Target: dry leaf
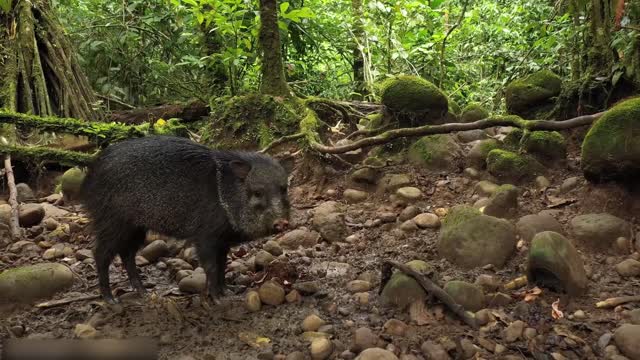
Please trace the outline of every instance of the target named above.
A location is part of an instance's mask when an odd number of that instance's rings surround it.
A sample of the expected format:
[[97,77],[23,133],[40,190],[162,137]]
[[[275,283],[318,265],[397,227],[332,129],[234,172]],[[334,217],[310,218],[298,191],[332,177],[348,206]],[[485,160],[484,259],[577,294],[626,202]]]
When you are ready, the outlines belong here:
[[240,332],[238,335],[241,341],[252,347],[256,349],[261,349],[267,347],[271,341],[269,338],[260,336],[254,333],[250,332]]
[[531,302],[537,299],[542,292],[542,290],[538,287],[534,287],[536,288],[531,289],[525,293],[524,297],[524,301],[527,302]]
[[552,303],[552,311],[551,315],[553,319],[557,320],[563,318],[564,316],[563,312],[559,309],[560,301],[560,299],[558,299]]

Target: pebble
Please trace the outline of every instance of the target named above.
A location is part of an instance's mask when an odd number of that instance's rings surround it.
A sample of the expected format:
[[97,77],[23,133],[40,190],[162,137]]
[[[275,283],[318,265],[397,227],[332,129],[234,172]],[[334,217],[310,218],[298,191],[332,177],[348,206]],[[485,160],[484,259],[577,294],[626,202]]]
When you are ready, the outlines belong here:
[[287,302],[288,303],[292,303],[301,301],[302,297],[298,291],[294,289],[295,290],[290,291],[285,297],[285,299]]
[[187,293],[198,293],[203,292],[206,288],[206,275],[201,273],[195,273],[194,273],[185,277],[179,282],[178,286],[181,291]]
[[541,189],[549,187],[551,184],[549,180],[545,177],[543,176],[540,176],[536,177],[535,181],[537,188]]
[[478,351],[479,349],[474,345],[472,341],[466,338],[460,339],[460,343],[462,350],[464,358],[467,359],[473,358]]
[[286,360],[305,360],[305,356],[302,352],[298,351],[295,351],[297,352],[289,353],[291,354],[287,355]]
[[623,324],[615,331],[614,336],[614,340],[618,348],[623,355],[631,359],[640,359],[640,346],[637,345],[640,343],[640,325]]
[[357,292],[359,293],[355,293],[354,296],[357,302],[361,305],[368,305],[370,300],[370,296],[368,292]]
[[265,268],[275,260],[275,258],[272,254],[265,250],[260,250],[255,256],[255,264],[259,270]]
[[303,331],[318,331],[319,328],[326,324],[326,321],[325,321],[318,316],[314,314],[308,316],[304,319],[302,323],[302,327]]
[[503,335],[503,339],[508,343],[514,342],[518,340],[522,336],[525,326],[525,322],[517,320],[510,324],[504,331]]
[[306,295],[312,295],[318,292],[320,289],[318,282],[314,281],[308,281],[304,282],[294,283],[293,288],[301,293],[301,294]]
[[258,290],[261,301],[266,304],[275,306],[282,304],[285,300],[285,292],[283,288],[277,283],[273,281],[268,281],[264,283]]
[[396,192],[396,195],[400,198],[408,202],[414,202],[418,200],[422,197],[422,191],[419,189],[415,187],[401,187],[403,188],[399,188]]
[[139,254],[150,262],[154,262],[163,256],[167,255],[169,251],[167,244],[164,240],[155,240],[141,250]]
[[386,334],[403,337],[404,335],[405,337],[408,327],[404,322],[396,319],[390,319],[384,324],[383,328]]
[[378,342],[378,336],[374,334],[372,330],[365,327],[361,327],[356,330],[354,334],[354,342],[353,347],[351,350],[356,352],[360,352],[367,349],[376,347]]
[[252,312],[256,312],[260,310],[262,305],[259,293],[256,291],[250,291],[246,293],[245,304],[248,311]]
[[405,232],[413,232],[419,229],[416,223],[412,220],[407,220],[400,225],[400,229],[404,231]]
[[615,266],[616,271],[623,277],[634,277],[640,275],[640,261],[632,259],[626,259],[620,263]]
[[367,198],[368,194],[366,192],[354,189],[347,189],[343,191],[343,196],[347,203],[354,204],[354,203],[358,203],[363,201]]
[[410,205],[403,209],[403,210],[398,217],[398,220],[402,222],[409,220],[420,214],[420,210],[417,206]]
[[312,341],[310,346],[311,358],[314,360],[321,360],[328,359],[331,354],[332,354],[333,350],[333,343],[329,339],[323,338],[317,338]]
[[392,352],[388,350],[377,348],[372,348],[364,351],[360,353],[356,360],[398,360],[398,357]]
[[440,219],[437,215],[429,213],[423,213],[414,217],[413,220],[417,226],[424,229],[429,228],[439,228],[441,224]]
[[352,293],[356,293],[369,291],[371,289],[371,285],[368,281],[360,280],[352,280],[354,281],[350,281],[347,285],[347,290]]
[[264,244],[263,249],[268,252],[274,256],[279,256],[283,254],[283,250],[279,243],[273,240],[269,240]]
[[442,345],[439,344],[432,341],[427,341],[422,344],[421,349],[422,353],[427,359],[434,360],[447,360],[451,359],[447,352]]

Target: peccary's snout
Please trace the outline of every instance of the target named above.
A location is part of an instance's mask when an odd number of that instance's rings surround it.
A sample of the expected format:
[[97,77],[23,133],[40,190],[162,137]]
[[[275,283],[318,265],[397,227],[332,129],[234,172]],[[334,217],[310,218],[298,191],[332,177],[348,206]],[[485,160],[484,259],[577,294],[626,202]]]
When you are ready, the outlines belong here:
[[288,229],[289,225],[289,223],[287,219],[277,219],[273,224],[273,228],[274,232],[279,233],[280,233]]

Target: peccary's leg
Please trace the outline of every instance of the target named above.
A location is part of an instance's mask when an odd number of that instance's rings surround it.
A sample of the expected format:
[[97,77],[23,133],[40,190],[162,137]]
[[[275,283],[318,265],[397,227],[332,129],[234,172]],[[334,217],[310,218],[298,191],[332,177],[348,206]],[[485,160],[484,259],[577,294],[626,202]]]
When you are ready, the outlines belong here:
[[224,252],[226,257],[225,247],[217,244],[209,238],[205,240],[199,239],[196,242],[196,247],[200,263],[204,269],[207,277],[207,292],[210,297],[215,300],[223,295],[224,281],[221,284],[220,279],[224,280],[224,274],[220,275],[218,270],[222,267],[219,264],[222,256],[220,254]]
[[117,300],[113,297],[109,282],[109,267],[117,252],[114,245],[118,239],[113,236],[109,231],[101,230],[103,231],[97,231],[96,236],[96,245],[94,249],[94,255],[98,275],[99,289],[102,297],[105,302],[112,304],[116,304]]
[[132,230],[123,244],[124,246],[119,253],[122,260],[132,287],[142,298],[146,292],[140,277],[139,272],[135,263],[135,256],[139,248],[143,245],[146,234],[146,230],[143,228],[137,228]]
[[220,295],[225,295],[225,290],[227,287],[225,281],[226,264],[228,255],[230,249],[229,246],[222,246],[217,254],[218,257],[216,263],[217,266],[216,273],[218,277],[217,281],[220,288]]

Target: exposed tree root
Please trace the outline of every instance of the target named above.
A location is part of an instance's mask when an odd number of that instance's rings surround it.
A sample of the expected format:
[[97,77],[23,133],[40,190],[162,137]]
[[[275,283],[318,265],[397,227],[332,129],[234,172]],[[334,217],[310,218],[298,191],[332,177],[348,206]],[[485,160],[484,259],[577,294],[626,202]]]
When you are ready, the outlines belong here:
[[17,193],[13,171],[11,163],[11,157],[7,155],[4,158],[4,167],[7,179],[9,190],[9,204],[11,208],[10,212],[9,225],[11,236],[14,241],[16,241],[20,239],[22,235],[21,229],[19,225],[19,211],[17,197]]

